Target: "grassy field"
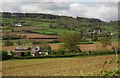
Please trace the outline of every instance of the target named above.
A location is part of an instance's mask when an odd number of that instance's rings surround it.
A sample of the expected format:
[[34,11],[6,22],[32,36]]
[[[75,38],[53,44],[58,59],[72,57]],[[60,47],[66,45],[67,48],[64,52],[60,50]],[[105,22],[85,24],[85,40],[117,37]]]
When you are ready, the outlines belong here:
[[49,28],[49,23],[45,22],[35,22],[30,25],[33,26],[44,28]]
[[[98,76],[99,73],[102,68],[104,62],[107,57],[108,56],[93,56],[95,57],[90,57],[68,58],[59,58],[43,59],[36,59],[20,60],[10,60],[4,61],[2,62],[3,70],[3,76]],[[113,64],[109,64],[105,65],[105,69],[108,70],[115,70],[117,68],[118,64],[116,63],[111,63]],[[107,60],[115,59],[115,55],[110,55]]]
[[109,32],[107,31],[114,33],[114,34],[118,34],[118,30],[116,30],[115,31],[114,26],[101,26],[102,30],[103,28],[105,32]]
[[53,28],[55,29],[51,29],[41,30],[32,30],[32,32],[35,32],[47,34],[70,34],[75,32],[76,31],[70,30],[59,28]]

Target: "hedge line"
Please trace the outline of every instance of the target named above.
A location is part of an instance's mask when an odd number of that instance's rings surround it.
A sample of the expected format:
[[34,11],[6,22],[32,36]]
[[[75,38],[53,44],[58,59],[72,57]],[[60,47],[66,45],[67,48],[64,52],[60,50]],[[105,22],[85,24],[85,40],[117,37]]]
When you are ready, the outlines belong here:
[[[63,58],[74,57],[81,56],[79,57],[86,56],[91,56],[102,55],[115,54],[114,50],[113,52],[106,52],[92,53],[89,54],[87,53],[76,54],[70,55],[51,55],[43,56],[39,56],[33,57],[33,56],[19,57],[15,57],[15,59],[31,59],[44,58]],[[120,51],[118,51],[118,54],[120,54]]]

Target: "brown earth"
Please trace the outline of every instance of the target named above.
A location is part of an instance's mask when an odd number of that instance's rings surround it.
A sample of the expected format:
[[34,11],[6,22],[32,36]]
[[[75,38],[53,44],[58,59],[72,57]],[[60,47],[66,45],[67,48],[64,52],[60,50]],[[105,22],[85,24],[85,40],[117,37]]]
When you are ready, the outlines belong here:
[[[13,35],[17,35],[26,36],[27,39],[32,38],[57,38],[57,36],[53,35],[47,35],[41,34],[31,33],[19,32],[12,32],[8,34]],[[2,34],[5,35],[5,33]]]
[[[83,44],[79,45],[79,46],[82,51],[91,51],[100,50],[104,50],[105,49],[106,51],[106,48],[103,48],[101,44]],[[49,44],[53,50],[56,50],[64,46],[61,46],[63,45],[52,43],[54,44]],[[5,50],[10,51],[14,50],[16,46],[2,46],[4,47],[0,47],[1,48],[3,49],[1,50]],[[116,48],[120,48],[120,46],[118,46],[118,43],[113,43],[111,44],[115,45]],[[112,49],[112,46],[108,46],[108,49]],[[32,46],[34,45],[30,45],[28,46]]]
[[117,69],[118,67],[118,63],[116,63],[106,64],[104,68],[103,66],[104,62],[106,59],[106,57],[108,61],[112,60],[113,58],[115,61],[116,56],[114,55],[110,55],[108,56],[96,56],[90,57],[74,58],[58,58],[42,59],[35,59],[19,60],[7,60],[2,62],[2,75],[5,76],[99,76],[99,75],[101,71],[101,70],[105,69],[106,70],[113,71]]
[[28,26],[29,27],[15,27],[14,29],[18,31],[25,30],[45,30],[45,28],[36,27],[32,27]]

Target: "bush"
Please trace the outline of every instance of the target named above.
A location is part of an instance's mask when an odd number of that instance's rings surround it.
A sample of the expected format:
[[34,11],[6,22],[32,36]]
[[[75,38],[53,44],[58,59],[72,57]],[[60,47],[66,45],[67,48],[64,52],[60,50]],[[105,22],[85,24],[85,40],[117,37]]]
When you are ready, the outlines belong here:
[[96,37],[92,38],[92,41],[98,41],[98,39],[99,38]]
[[25,56],[30,56],[31,54],[31,52],[29,51],[27,52],[25,52]]
[[65,50],[63,49],[58,49],[57,51],[57,55],[64,55],[65,54]]
[[13,56],[8,55],[8,52],[6,51],[2,51],[2,60],[5,60],[13,58],[11,57]]
[[51,55],[56,55],[58,53],[56,51],[52,50],[52,51],[48,53]]
[[63,49],[59,49],[56,51],[51,51],[51,53],[49,54],[54,55],[64,55],[65,54],[65,50]]

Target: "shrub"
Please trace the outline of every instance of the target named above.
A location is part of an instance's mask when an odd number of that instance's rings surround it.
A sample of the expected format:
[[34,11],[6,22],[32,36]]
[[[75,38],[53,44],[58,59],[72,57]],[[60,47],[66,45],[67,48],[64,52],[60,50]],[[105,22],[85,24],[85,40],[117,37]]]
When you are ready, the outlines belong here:
[[2,60],[5,60],[13,58],[11,57],[13,56],[8,55],[8,52],[6,51],[2,51]]
[[31,52],[29,51],[27,52],[25,52],[25,56],[30,56],[31,54]]
[[52,50],[52,51],[48,53],[51,55],[56,55],[58,53],[56,51]]
[[57,55],[64,55],[65,54],[65,50],[63,49],[58,49],[57,51]]
[[52,55],[64,55],[65,54],[65,50],[63,49],[57,49],[59,50],[55,51],[54,50],[49,53]]
[[96,37],[92,38],[92,41],[98,41],[98,39],[99,38]]

